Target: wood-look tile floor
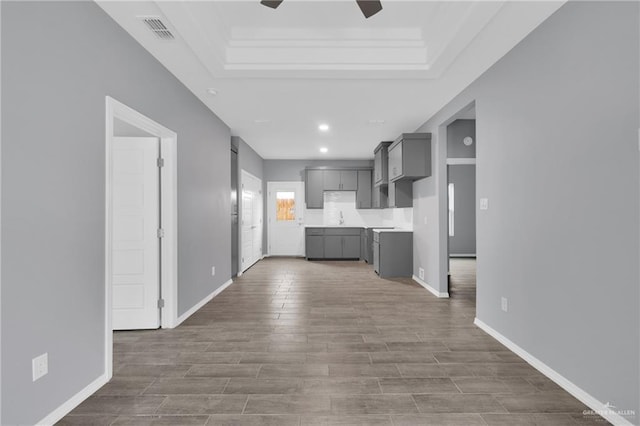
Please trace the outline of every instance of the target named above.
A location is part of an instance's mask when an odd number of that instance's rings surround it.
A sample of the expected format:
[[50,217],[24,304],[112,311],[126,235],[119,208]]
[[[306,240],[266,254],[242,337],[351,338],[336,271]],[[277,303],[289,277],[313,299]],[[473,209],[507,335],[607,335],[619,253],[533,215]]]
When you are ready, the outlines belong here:
[[364,262],[311,262],[300,259],[273,258],[260,261],[231,286],[174,330],[116,332],[114,338],[114,378],[59,423],[63,425],[330,425],[548,425],[607,424],[601,419],[586,418],[582,413],[586,407],[474,325],[475,307],[475,260],[452,260],[451,299],[437,299],[410,279],[380,279]]

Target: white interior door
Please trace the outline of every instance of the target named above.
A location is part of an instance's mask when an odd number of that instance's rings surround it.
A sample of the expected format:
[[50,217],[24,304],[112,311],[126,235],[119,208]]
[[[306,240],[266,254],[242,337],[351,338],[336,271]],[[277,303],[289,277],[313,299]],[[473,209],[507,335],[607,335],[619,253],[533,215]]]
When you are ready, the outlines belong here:
[[142,137],[116,137],[113,141],[112,162],[113,232],[112,251],[113,318],[112,322],[114,330],[132,329],[154,329],[159,327],[159,242],[158,238],[159,220],[159,176],[157,160],[159,155],[159,142],[158,138]]
[[269,249],[269,254],[276,256],[305,256],[304,229],[304,182],[268,182],[268,213],[269,227],[268,231]]
[[256,262],[262,258],[262,237],[263,229],[262,222],[263,210],[262,181],[258,178],[242,170],[241,177],[241,187],[242,193],[241,208],[242,212],[241,235],[241,270],[243,272]]

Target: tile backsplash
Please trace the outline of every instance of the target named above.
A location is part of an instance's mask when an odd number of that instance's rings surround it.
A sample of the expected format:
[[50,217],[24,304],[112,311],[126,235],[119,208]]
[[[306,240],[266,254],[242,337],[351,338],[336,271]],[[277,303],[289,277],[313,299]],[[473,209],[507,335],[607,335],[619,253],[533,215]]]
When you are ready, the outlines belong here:
[[356,209],[356,191],[324,191],[324,207],[322,210],[316,209],[307,209],[305,212],[305,225],[312,225],[340,226],[341,215],[344,222],[343,226],[363,227],[380,226],[393,227],[407,229],[412,229],[413,217],[413,208],[391,209]]

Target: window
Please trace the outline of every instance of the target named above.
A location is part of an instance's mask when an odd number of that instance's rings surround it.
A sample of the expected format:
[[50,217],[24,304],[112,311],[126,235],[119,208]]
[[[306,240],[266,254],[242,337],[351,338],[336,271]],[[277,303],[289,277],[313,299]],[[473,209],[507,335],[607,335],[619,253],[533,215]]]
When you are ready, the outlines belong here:
[[454,184],[449,182],[448,187],[448,232],[450,237],[454,236],[454,219],[455,215],[454,188]]
[[295,192],[276,192],[276,221],[296,221],[295,206]]

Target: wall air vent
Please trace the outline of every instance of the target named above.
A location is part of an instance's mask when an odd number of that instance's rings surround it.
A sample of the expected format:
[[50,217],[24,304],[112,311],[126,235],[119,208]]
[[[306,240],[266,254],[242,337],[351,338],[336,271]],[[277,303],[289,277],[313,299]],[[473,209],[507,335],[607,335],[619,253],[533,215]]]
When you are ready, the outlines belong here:
[[155,35],[159,39],[167,41],[168,40],[174,40],[175,36],[169,29],[162,21],[160,17],[156,16],[143,16],[139,17],[146,25]]

